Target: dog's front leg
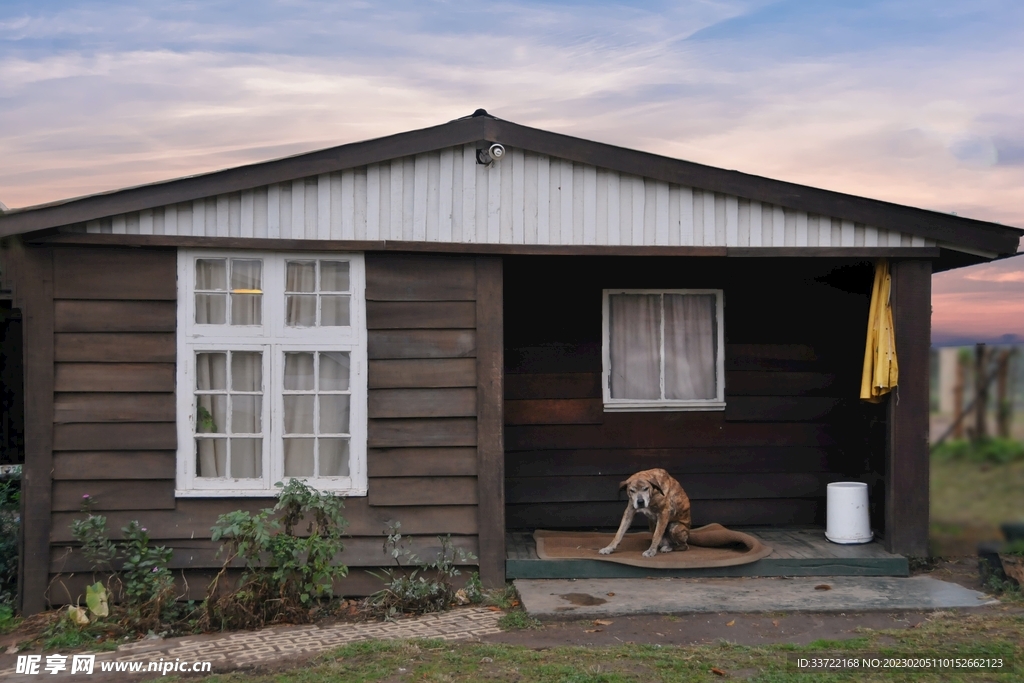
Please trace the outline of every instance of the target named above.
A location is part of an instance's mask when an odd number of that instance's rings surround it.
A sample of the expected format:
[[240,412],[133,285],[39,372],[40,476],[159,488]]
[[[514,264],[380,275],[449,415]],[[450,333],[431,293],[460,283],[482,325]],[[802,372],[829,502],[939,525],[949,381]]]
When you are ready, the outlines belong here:
[[628,504],[622,518],[619,528],[612,542],[607,546],[599,550],[599,554],[610,554],[615,551],[627,531],[631,525],[635,514],[635,510],[631,504]]
[[656,526],[653,534],[650,548],[643,552],[643,556],[649,558],[654,557],[658,552],[658,548],[661,542],[667,527],[668,519],[667,514],[663,514],[658,517]]

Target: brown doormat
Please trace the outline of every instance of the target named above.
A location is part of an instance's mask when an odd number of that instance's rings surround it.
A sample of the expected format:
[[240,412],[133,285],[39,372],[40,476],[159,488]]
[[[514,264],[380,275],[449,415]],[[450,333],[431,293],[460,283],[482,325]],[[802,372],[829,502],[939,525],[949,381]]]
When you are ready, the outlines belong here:
[[601,555],[597,551],[609,544],[614,537],[614,533],[535,530],[534,536],[538,558],[547,560],[562,559],[589,559],[606,561],[646,568],[679,569],[734,566],[753,562],[769,555],[773,550],[752,535],[730,530],[718,524],[711,524],[691,530],[689,550],[660,553],[651,558],[644,558],[641,553],[650,547],[651,532],[628,533],[615,552],[609,555]]

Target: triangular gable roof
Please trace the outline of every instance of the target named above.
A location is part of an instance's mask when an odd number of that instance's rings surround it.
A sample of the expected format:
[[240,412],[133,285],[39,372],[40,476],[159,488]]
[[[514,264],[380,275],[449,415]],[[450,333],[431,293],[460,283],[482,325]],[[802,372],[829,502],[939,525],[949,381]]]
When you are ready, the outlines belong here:
[[338,172],[454,147],[499,142],[507,147],[663,183],[782,208],[920,238],[929,243],[991,258],[1015,254],[1023,229],[785,182],[586,140],[511,123],[479,111],[472,116],[428,128],[235,168],[8,211],[0,215],[0,237],[71,225],[136,212]]

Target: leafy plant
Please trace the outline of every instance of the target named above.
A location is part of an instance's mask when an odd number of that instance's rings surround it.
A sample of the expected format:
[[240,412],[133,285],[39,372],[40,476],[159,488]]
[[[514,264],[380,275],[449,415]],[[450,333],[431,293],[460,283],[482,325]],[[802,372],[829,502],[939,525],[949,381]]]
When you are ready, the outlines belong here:
[[[80,625],[110,617],[109,600],[112,594],[121,594],[124,600],[124,624],[132,630],[145,632],[159,627],[166,620],[173,619],[174,593],[173,577],[168,567],[173,551],[165,546],[152,547],[147,529],[134,520],[121,529],[123,540],[116,542],[109,538],[106,517],[92,513],[93,502],[90,496],[84,495],[82,507],[86,518],[74,520],[71,524],[72,535],[81,545],[81,552],[89,563],[94,575],[102,572],[108,575],[107,585],[97,581],[86,589],[86,603],[92,616],[91,621],[83,608],[74,604],[69,612],[70,620]],[[119,573],[115,566],[119,560],[121,565]]]
[[[347,523],[342,513],[344,507],[342,499],[328,492],[320,492],[295,478],[281,488],[276,505],[254,514],[244,511],[236,511],[220,516],[212,529],[212,540],[222,542],[220,552],[224,558],[222,567],[209,589],[206,604],[206,626],[218,628],[255,628],[281,620],[307,621],[316,602],[333,596],[333,581],[348,575],[348,567],[335,561],[344,548],[343,536]],[[236,589],[223,594],[219,584],[231,566],[239,561],[245,563],[242,576]],[[302,535],[297,532],[304,522],[306,526]]]
[[173,578],[168,567],[173,551],[165,546],[151,547],[148,530],[134,520],[121,529],[125,539],[121,550],[124,559],[122,567],[122,572],[125,600],[131,618],[141,625],[148,625],[152,628],[158,627],[165,607],[174,600],[174,589]]
[[[387,618],[391,618],[400,613],[421,613],[443,611],[450,608],[457,600],[457,592],[453,579],[461,574],[457,564],[478,559],[474,554],[454,546],[450,536],[438,537],[441,547],[435,559],[428,563],[421,561],[406,545],[400,530],[400,522],[389,522],[383,549],[395,560],[396,568],[383,569],[382,573],[368,572],[387,583],[384,588],[366,599],[366,604],[371,610]],[[469,584],[470,589],[463,589],[467,598],[472,589],[478,601],[481,594],[478,576],[476,581]]]
[[200,405],[197,409],[198,424],[200,432],[214,433],[218,431],[216,423],[213,416],[208,409]]

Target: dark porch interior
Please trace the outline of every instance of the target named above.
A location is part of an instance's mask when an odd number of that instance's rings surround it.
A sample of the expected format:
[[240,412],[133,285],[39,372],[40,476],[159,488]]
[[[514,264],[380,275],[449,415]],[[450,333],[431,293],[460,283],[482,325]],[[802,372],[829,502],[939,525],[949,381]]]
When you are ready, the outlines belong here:
[[[791,258],[506,257],[504,278],[506,526],[510,532],[546,528],[614,528],[624,507],[617,483],[633,472],[662,466],[680,481],[692,500],[694,525],[716,522],[732,526],[806,529],[825,525],[825,485],[834,480],[860,480],[870,484],[872,527],[884,535],[886,407],[857,400],[873,269],[867,260]],[[601,395],[601,289],[610,288],[722,288],[725,299],[726,410],[717,412],[603,413]]]

